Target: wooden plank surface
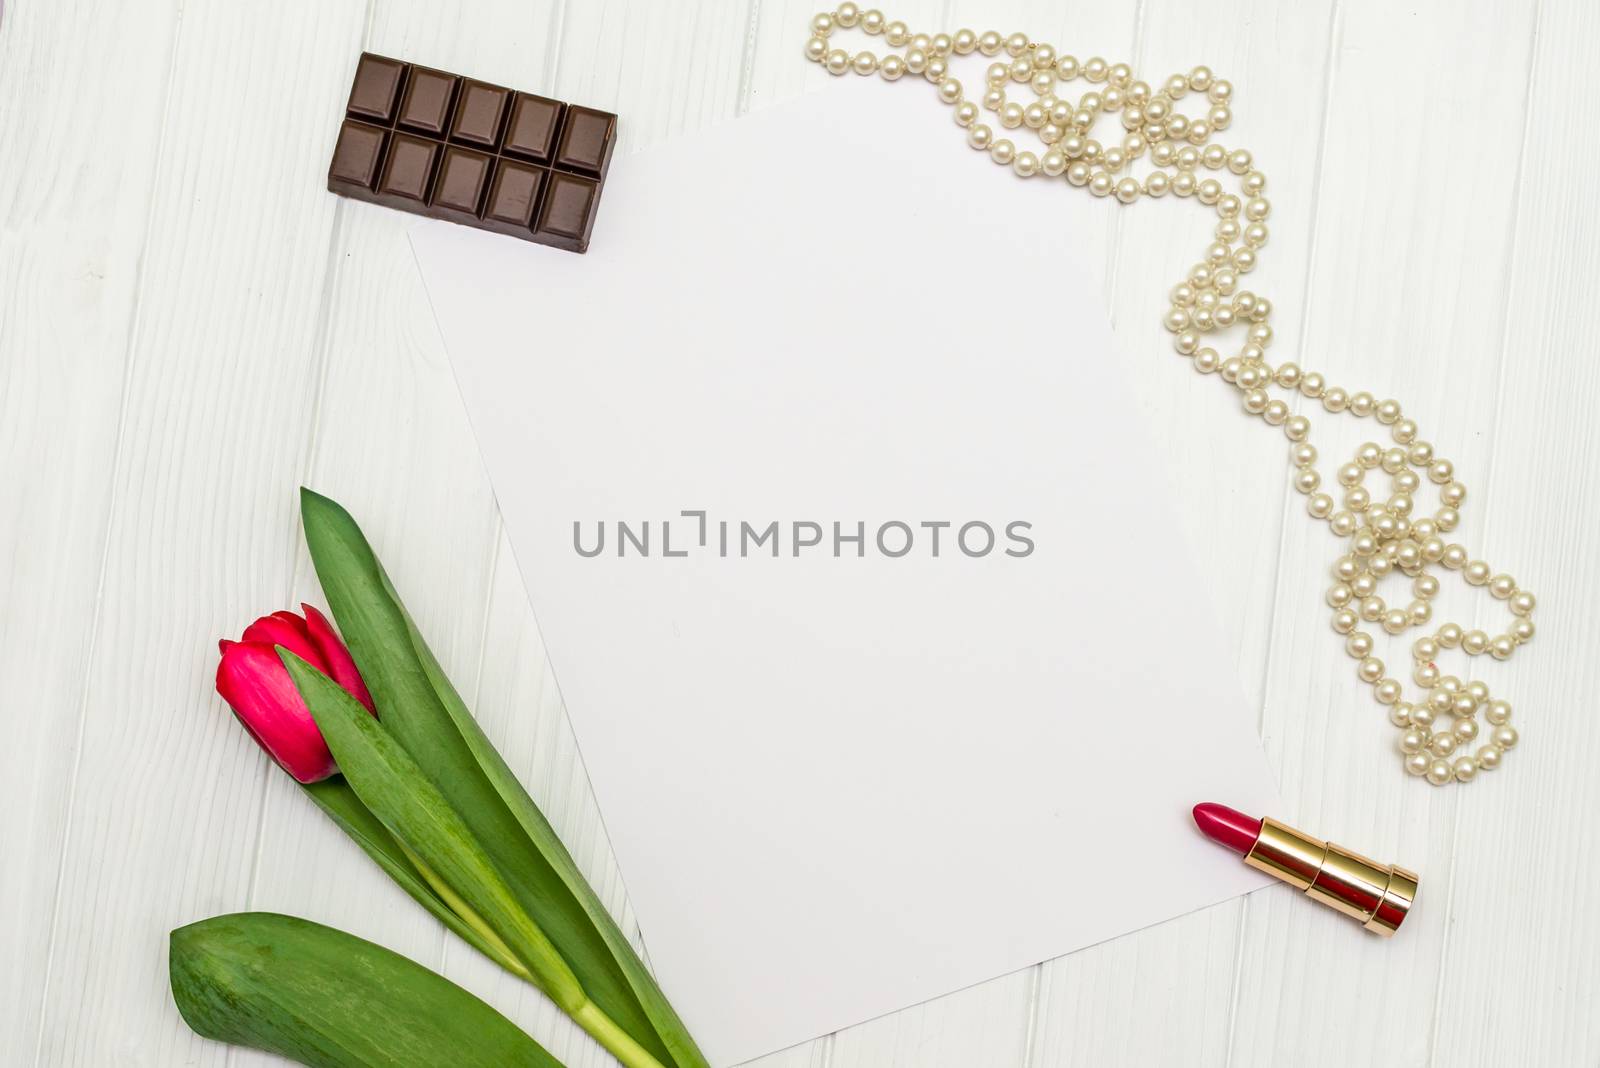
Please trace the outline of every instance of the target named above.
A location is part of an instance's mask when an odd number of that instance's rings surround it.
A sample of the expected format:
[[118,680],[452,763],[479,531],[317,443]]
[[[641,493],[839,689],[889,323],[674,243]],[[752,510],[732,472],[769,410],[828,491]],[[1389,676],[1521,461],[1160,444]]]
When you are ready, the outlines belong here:
[[[538,995],[461,947],[384,880],[256,752],[209,690],[215,639],[273,606],[320,598],[295,526],[293,486],[315,484],[357,509],[443,660],[609,904],[644,950],[552,674],[396,213],[326,196],[320,179],[353,56],[363,46],[620,111],[628,152],[814,88],[827,77],[799,57],[812,5],[796,0],[293,1],[257,8],[223,1],[10,0],[0,24],[0,498],[0,684],[9,744],[0,756],[1,1064],[273,1064],[195,1039],[164,993],[164,932],[187,919],[243,907],[285,909],[339,925],[413,955],[490,999],[574,1067],[610,1061]],[[1160,323],[1166,291],[1203,250],[1210,224],[1192,201],[1117,205],[1062,188],[1062,248],[1099,266],[1128,367],[1170,456],[1183,529],[1148,533],[1153,551],[1191,539],[1294,820],[1426,872],[1425,902],[1400,938],[1384,944],[1280,891],[1218,906],[764,1058],[770,1068],[955,1065],[1584,1064],[1600,1063],[1600,923],[1587,900],[1600,866],[1581,818],[1600,809],[1600,738],[1586,704],[1600,673],[1595,620],[1599,377],[1590,352],[1600,219],[1586,185],[1598,151],[1572,121],[1600,40],[1600,20],[1588,0],[1431,0],[1403,9],[1369,0],[1065,3],[916,0],[885,12],[919,30],[1021,30],[1079,56],[1126,60],[1150,82],[1203,62],[1236,83],[1236,120],[1221,143],[1250,149],[1271,181],[1273,238],[1250,285],[1275,299],[1276,355],[1325,371],[1334,382],[1399,398],[1469,486],[1460,540],[1542,596],[1537,641],[1482,676],[1515,703],[1527,741],[1485,782],[1441,792],[1401,775],[1390,728],[1328,628],[1322,597],[1336,544],[1288,487],[1284,440],[1238,413],[1233,393],[1176,359]],[[1306,409],[1327,464],[1375,430]],[[1496,606],[1447,590],[1440,616],[1494,622]],[[871,81],[853,91],[901,93],[907,108],[937,106],[925,87]],[[911,168],[965,164],[935,146]]]

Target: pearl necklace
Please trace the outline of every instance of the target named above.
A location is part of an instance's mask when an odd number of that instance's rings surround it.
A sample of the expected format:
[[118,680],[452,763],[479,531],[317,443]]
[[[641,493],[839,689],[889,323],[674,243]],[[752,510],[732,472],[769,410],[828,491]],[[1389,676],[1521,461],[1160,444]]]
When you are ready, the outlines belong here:
[[[1399,735],[1405,770],[1436,785],[1471,781],[1480,770],[1494,769],[1518,740],[1507,701],[1492,699],[1486,684],[1442,674],[1434,661],[1443,649],[1506,660],[1533,635],[1534,596],[1442,536],[1457,527],[1466,490],[1394,400],[1376,400],[1370,392],[1348,392],[1289,361],[1274,367],[1265,358],[1273,337],[1270,300],[1238,287],[1268,239],[1266,181],[1247,150],[1227,150],[1209,139],[1231,124],[1232,85],[1203,66],[1169,78],[1157,89],[1133,78],[1129,65],[1077,59],[1018,33],[911,34],[905,24],[843,2],[835,11],[814,16],[804,54],[835,75],[876,73],[891,82],[913,73],[932,84],[973,147],[1022,178],[1063,176],[1072,185],[1128,205],[1143,196],[1193,198],[1214,209],[1220,220],[1204,258],[1172,290],[1164,322],[1177,350],[1201,374],[1215,374],[1241,392],[1243,409],[1287,435],[1295,488],[1307,497],[1307,511],[1348,543],[1331,570],[1335,581],[1327,594],[1334,628]],[[1439,583],[1434,563],[1509,604],[1508,631],[1496,637],[1449,622],[1414,642],[1412,677],[1422,694],[1412,701],[1373,653],[1373,637],[1359,626],[1374,623],[1393,636],[1429,624]],[[1308,419],[1268,393],[1273,385],[1320,403],[1325,411],[1375,419],[1388,428],[1393,447],[1367,442],[1336,473],[1341,500],[1322,490]],[[973,54],[1002,58],[988,67],[982,103],[1005,130],[1032,130],[1044,147],[1038,156],[997,135],[948,69],[948,56]],[[882,38],[899,53],[847,52],[829,45],[833,31],[852,27]],[[1380,579],[1396,570],[1410,579],[1411,602],[1392,609],[1377,592]],[[1205,335],[1237,325],[1247,332],[1238,355],[1224,358],[1205,344]],[[1425,479],[1438,487],[1440,506],[1432,518],[1412,518],[1413,496]],[[1090,134],[1102,112],[1121,117],[1121,146],[1105,147]],[[1389,478],[1390,496],[1379,502],[1362,483],[1379,468]],[[1094,86],[1074,102],[1059,95],[1061,84],[1081,77]],[[1204,97],[1204,116],[1179,114],[1175,104],[1192,93]],[[1025,106],[1006,99],[1010,82],[1030,87],[1036,98]],[[1121,173],[1146,154],[1156,168],[1142,180]],[[1479,710],[1490,728],[1474,755],[1466,752],[1479,736]],[[1236,180],[1237,193],[1227,191],[1221,179]]]

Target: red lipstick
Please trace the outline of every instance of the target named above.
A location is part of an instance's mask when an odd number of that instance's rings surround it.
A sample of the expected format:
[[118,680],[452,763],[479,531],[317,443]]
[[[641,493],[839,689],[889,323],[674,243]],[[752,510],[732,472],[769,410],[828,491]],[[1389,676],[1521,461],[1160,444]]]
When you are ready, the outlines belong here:
[[1204,835],[1239,854],[1247,864],[1303,890],[1307,895],[1361,922],[1368,930],[1386,937],[1393,935],[1407,914],[1417,893],[1418,876],[1394,865],[1381,865],[1340,846],[1329,843],[1269,818],[1255,819],[1226,806],[1209,802],[1195,805],[1192,816]]

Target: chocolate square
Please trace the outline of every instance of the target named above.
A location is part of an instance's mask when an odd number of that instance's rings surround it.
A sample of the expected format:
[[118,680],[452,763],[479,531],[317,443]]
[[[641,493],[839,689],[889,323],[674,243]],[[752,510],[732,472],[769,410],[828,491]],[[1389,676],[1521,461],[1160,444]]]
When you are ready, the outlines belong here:
[[364,53],[360,58],[347,105],[348,114],[365,118],[384,125],[392,122],[405,68],[403,64],[395,60]]
[[535,232],[539,239],[556,247],[582,252],[587,248],[600,186],[596,181],[577,175],[552,170]]
[[449,146],[445,148],[430,206],[444,213],[460,215],[476,220],[488,185],[493,159],[485,154],[458,146]]
[[371,191],[377,179],[387,131],[355,120],[346,120],[341,128],[329,172],[330,187],[336,184],[354,187],[362,191]]
[[417,207],[426,204],[440,148],[439,143],[404,133],[395,133],[377,191],[380,198],[391,199],[403,204],[414,203]]
[[544,163],[550,160],[560,124],[563,106],[560,102],[524,93],[517,93],[513,102],[503,152],[536,162]]
[[571,106],[563,126],[555,159],[557,166],[599,178],[605,170],[612,146],[615,121],[615,115],[586,107]]
[[485,227],[526,237],[530,234],[532,221],[549,173],[546,169],[502,158],[498,163],[482,218]]
[[485,83],[468,80],[462,86],[451,127],[451,140],[475,145],[492,151],[497,147],[511,91]]
[[446,73],[420,67],[414,67],[408,80],[400,104],[398,124],[403,127],[436,136],[443,137],[448,125],[458,78]]

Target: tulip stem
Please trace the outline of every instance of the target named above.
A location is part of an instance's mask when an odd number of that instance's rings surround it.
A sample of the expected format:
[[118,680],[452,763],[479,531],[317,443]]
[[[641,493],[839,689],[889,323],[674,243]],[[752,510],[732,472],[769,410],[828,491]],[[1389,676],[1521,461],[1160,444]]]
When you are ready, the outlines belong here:
[[573,1019],[624,1065],[628,1068],[665,1068],[659,1061],[613,1021],[592,1001],[586,1001],[579,1009],[571,1014]]
[[396,837],[396,843],[427,882],[441,898],[447,907],[465,922],[484,941],[488,954],[504,968],[526,981],[533,982],[532,974],[488,924],[463,900],[412,850]]
[[[437,875],[417,854],[396,837],[395,842],[445,904],[483,940],[488,954],[507,970],[536,986],[537,982],[532,974],[488,924]],[[591,1000],[587,1000],[569,1015],[627,1068],[666,1068],[654,1056],[611,1019]]]

